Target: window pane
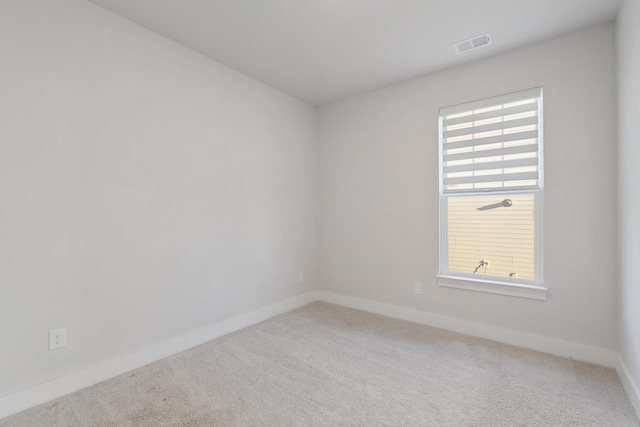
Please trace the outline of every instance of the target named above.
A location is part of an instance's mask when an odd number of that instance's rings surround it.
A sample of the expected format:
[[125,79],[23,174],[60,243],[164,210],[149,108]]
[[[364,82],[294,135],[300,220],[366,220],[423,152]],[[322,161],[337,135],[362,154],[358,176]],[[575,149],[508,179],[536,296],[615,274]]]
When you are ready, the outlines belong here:
[[448,197],[448,270],[454,271],[488,275],[534,279],[534,194],[513,194],[511,195],[491,195],[455,197]]

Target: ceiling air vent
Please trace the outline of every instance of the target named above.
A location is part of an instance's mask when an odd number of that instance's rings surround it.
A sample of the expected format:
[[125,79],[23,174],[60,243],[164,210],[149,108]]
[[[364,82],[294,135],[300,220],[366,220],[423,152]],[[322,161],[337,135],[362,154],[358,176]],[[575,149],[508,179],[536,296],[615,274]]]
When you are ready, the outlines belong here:
[[455,53],[459,54],[485,46],[492,44],[492,41],[490,33],[488,33],[469,39],[456,43],[453,46]]

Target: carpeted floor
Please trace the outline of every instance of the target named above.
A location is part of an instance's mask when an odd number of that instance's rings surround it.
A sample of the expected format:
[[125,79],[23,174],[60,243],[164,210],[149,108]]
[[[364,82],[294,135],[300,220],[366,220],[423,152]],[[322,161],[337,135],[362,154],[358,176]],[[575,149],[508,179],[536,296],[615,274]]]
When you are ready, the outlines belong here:
[[640,426],[630,403],[614,370],[332,305],[317,302],[80,391],[0,421],[1,427],[36,426],[454,426]]

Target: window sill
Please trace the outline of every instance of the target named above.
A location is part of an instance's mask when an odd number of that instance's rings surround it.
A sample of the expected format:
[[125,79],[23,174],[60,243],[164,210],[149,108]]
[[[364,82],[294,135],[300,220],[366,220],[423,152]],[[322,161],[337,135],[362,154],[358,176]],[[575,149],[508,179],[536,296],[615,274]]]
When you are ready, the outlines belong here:
[[442,287],[461,289],[498,294],[545,301],[547,300],[547,288],[538,285],[520,284],[490,280],[476,279],[456,276],[442,275],[437,275],[438,285]]

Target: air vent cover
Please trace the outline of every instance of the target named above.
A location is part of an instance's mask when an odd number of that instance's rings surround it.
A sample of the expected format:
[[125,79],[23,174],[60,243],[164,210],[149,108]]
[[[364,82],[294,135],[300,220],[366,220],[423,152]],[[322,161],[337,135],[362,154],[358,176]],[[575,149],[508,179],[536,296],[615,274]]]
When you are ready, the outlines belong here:
[[488,33],[478,36],[453,44],[454,51],[458,54],[466,52],[485,46],[492,44],[492,41],[490,33]]

